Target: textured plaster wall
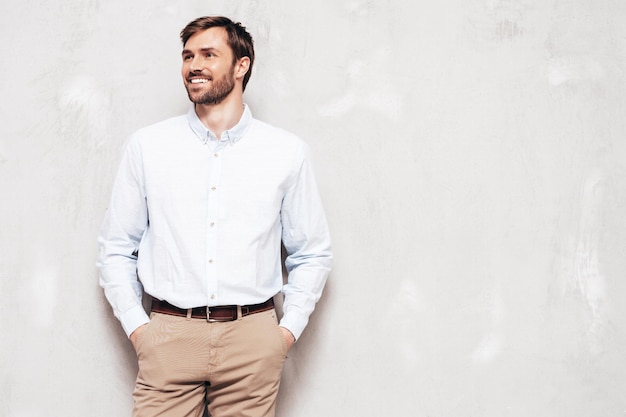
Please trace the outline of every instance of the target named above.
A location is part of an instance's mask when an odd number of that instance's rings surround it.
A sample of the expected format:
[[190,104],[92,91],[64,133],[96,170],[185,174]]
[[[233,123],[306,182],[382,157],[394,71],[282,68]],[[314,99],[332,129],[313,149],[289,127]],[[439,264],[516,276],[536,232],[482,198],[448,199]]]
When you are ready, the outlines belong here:
[[316,1],[26,1],[5,3],[0,19],[3,58],[0,75],[0,417],[129,416],[136,358],[97,285],[95,240],[124,141],[136,128],[184,112],[188,105],[179,74],[179,31],[192,17],[223,13],[245,23],[255,37],[258,58],[246,98],[256,117],[296,132],[310,143],[334,239],[336,265],[312,322],[286,363],[279,407],[279,417],[412,416],[437,417],[616,417],[626,414],[626,116],[626,3],[618,0],[568,0]]

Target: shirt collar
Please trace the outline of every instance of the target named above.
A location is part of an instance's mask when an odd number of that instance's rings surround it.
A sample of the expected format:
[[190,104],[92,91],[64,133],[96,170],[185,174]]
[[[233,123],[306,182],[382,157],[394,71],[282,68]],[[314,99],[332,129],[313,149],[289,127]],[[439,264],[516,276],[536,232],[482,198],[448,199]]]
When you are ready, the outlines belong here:
[[[252,122],[252,116],[251,112],[246,104],[244,104],[244,111],[238,123],[233,127],[223,132],[219,141],[222,142],[228,141],[232,145],[239,141],[245,134]],[[217,138],[215,134],[205,127],[196,114],[194,105],[192,105],[187,113],[187,117],[190,127],[203,143],[207,143],[207,141],[217,141]]]

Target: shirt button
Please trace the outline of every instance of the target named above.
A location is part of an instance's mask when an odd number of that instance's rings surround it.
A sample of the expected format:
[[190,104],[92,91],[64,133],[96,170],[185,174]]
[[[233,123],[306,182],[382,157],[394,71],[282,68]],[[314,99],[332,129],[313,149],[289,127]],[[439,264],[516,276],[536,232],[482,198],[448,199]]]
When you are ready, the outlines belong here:
[[219,157],[219,154],[216,153],[213,155],[215,158]]
[[214,260],[213,259],[209,259],[208,263],[209,262],[211,264],[215,263],[214,262]]
[[211,191],[216,191],[216,187],[211,187]]
[[211,294],[210,298],[213,300],[214,298],[215,300],[215,294]]
[[211,221],[210,226],[212,229],[215,225],[215,223],[213,222],[212,223]]

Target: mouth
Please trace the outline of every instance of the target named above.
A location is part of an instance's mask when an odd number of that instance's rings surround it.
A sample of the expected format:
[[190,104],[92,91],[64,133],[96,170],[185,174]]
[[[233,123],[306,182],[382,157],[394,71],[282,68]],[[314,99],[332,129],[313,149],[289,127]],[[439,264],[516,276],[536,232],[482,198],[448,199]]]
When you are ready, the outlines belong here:
[[207,83],[209,80],[206,78],[191,78],[193,79],[189,79],[189,83],[192,84],[198,84]]

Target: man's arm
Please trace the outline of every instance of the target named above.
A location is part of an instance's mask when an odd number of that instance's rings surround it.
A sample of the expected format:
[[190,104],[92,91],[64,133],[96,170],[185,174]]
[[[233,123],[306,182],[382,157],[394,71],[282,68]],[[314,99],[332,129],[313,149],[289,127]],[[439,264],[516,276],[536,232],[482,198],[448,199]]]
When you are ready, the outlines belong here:
[[137,253],[139,245],[148,223],[148,213],[145,192],[141,151],[139,144],[131,139],[124,154],[113,188],[110,203],[98,238],[99,254],[97,265],[100,272],[100,283],[116,317],[120,320],[125,332],[128,336],[141,325],[147,323],[149,319],[142,305],[143,288],[137,278]]
[[332,265],[332,257],[330,237],[327,222],[308,154],[308,148],[304,144],[297,173],[283,200],[281,215],[283,228],[282,239],[288,255],[285,262],[288,273],[288,283],[283,287],[284,301],[283,307],[284,313],[279,325],[290,331],[296,341],[300,337],[318,300],[320,299],[327,277]]

